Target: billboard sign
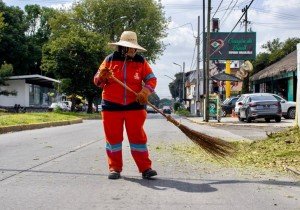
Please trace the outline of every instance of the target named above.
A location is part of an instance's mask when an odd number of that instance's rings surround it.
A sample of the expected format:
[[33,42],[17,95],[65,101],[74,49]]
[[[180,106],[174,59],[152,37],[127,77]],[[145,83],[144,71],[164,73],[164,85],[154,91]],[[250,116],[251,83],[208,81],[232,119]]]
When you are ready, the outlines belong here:
[[210,32],[210,56],[211,54],[210,60],[254,60],[256,56],[256,32],[236,32],[232,33],[226,32]]

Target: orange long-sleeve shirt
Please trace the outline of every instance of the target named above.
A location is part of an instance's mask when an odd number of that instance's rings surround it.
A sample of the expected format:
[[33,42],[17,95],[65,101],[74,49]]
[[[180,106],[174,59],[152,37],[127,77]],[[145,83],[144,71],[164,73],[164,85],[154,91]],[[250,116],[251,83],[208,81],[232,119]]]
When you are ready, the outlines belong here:
[[[133,90],[138,93],[142,88],[143,86],[147,88],[152,92],[153,92],[156,86],[157,80],[150,66],[146,60],[142,56],[137,54],[134,58],[130,59],[126,59],[117,51],[107,56],[100,66],[99,69],[106,67],[110,68],[113,72],[114,76],[121,81],[127,86]],[[109,79],[103,86],[102,99],[111,102],[119,104],[126,105],[130,104],[136,101],[136,97],[134,93],[132,93],[111,79]]]

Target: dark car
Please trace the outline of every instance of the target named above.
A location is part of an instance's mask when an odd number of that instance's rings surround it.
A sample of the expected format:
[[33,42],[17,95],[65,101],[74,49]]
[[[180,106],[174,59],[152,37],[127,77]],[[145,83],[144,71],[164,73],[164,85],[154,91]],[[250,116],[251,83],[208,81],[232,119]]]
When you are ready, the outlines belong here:
[[163,112],[163,113],[167,114],[171,114],[172,111],[170,106],[163,106],[162,110]]
[[221,105],[222,113],[222,117],[224,117],[229,114],[231,114],[233,109],[234,109],[236,101],[237,101],[239,97],[229,97],[231,98],[227,98],[226,101],[225,99]]
[[276,123],[281,121],[282,113],[281,105],[279,101],[273,96],[272,95],[258,94],[250,94],[241,102],[239,102],[241,106],[239,110],[239,120],[242,121],[246,120],[248,123],[255,119],[260,118],[264,118],[266,122],[270,122],[271,119],[275,119]]
[[157,111],[155,110],[153,110],[155,109],[150,106],[147,106],[146,109],[147,113],[157,113]]

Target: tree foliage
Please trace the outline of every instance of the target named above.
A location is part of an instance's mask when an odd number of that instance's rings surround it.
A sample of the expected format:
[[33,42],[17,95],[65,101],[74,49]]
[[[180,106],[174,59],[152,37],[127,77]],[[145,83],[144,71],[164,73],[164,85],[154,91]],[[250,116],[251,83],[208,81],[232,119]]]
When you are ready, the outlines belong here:
[[124,30],[134,30],[138,35],[138,43],[148,50],[143,54],[149,61],[154,63],[158,56],[162,54],[165,46],[161,40],[166,37],[167,21],[164,16],[163,8],[160,1],[148,0],[109,0],[105,1],[91,0],[83,0],[82,3],[75,5],[74,10],[77,15],[76,20],[84,25],[86,29],[100,33],[106,37],[112,42],[118,41],[121,34]]
[[169,89],[172,96],[172,98],[176,99],[179,98],[177,99],[182,99],[182,89],[183,77],[182,73],[178,73],[176,74],[175,75],[175,80],[170,83],[169,84]]
[[149,102],[157,107],[159,107],[160,102],[160,98],[159,97],[156,93],[152,93],[149,97]]
[[0,95],[4,95],[8,96],[9,95],[16,95],[17,93],[15,91],[1,90],[1,86],[8,86],[6,82],[4,81],[6,81],[8,77],[12,75],[13,68],[11,64],[6,64],[5,62],[2,66],[1,64],[0,71]]
[[40,74],[41,72],[40,67],[42,55],[42,45],[47,42],[51,32],[48,24],[48,20],[53,14],[55,10],[48,8],[42,8],[37,5],[25,5],[25,12],[18,7],[11,7],[7,6],[0,0],[0,11],[2,11],[2,19],[5,26],[4,28],[0,29],[0,37],[2,33],[0,40],[0,65],[5,62],[13,64],[13,75]]
[[164,98],[160,100],[160,104],[159,107],[162,108],[164,106],[172,106],[172,100],[165,98]]
[[3,14],[4,13],[0,12],[0,40],[1,42],[1,38],[3,33],[3,29],[5,26]]
[[0,65],[6,62],[12,64],[14,70],[13,74],[20,74],[23,70],[27,71],[28,69],[26,65],[26,59],[28,50],[26,42],[25,32],[27,28],[24,19],[24,12],[20,8],[16,7],[9,7],[5,5],[1,0],[0,2],[0,10],[3,14],[3,19],[5,26],[2,30],[2,36],[0,42]]

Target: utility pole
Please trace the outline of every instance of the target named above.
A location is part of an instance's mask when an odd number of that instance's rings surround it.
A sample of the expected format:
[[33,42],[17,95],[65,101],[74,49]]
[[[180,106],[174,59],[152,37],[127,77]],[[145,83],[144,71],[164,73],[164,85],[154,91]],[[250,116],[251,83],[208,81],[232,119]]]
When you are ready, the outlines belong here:
[[[200,66],[199,68],[200,60],[200,16],[198,16],[198,29],[196,42],[197,50],[197,61],[196,65],[197,75],[197,91],[195,107],[197,117],[198,116],[200,116]],[[198,109],[199,107],[199,111]]]
[[247,16],[249,6],[247,4],[242,10],[243,13],[245,13],[245,18],[243,22],[244,22],[245,26],[245,32],[249,31],[248,30],[248,23],[250,23],[250,21],[248,21],[248,14]]
[[[202,28],[203,34],[202,32],[203,36],[203,43],[202,48],[203,46],[202,56],[203,54],[202,59],[203,65],[202,69],[203,73],[203,96],[206,92],[206,75],[205,68],[206,64],[205,66],[206,56],[206,46],[205,39],[206,41],[205,32],[205,4],[206,0],[203,0],[203,30]],[[203,116],[203,120],[205,120],[206,119],[205,114],[206,116],[206,111],[204,110],[205,104],[204,100],[202,98],[202,104],[203,104],[202,108]]]
[[205,70],[206,72],[205,77],[206,75],[205,82],[206,89],[205,100],[205,121],[208,122],[209,122],[209,70],[210,52],[210,25],[211,7],[211,0],[208,0],[208,4],[207,21],[207,30],[206,47],[206,66]]
[[[297,77],[297,82],[298,86],[297,84],[296,99],[296,118],[295,116],[296,125],[299,129],[300,121],[300,110],[299,112],[300,104],[299,106],[300,102],[300,77],[298,76]],[[300,75],[300,43],[298,43],[297,46],[297,75],[298,75]]]
[[[250,21],[248,21],[248,11],[249,7],[247,4],[242,10],[243,13],[245,13],[245,19],[243,21],[245,25],[245,32],[249,31],[248,30],[248,23],[250,23]],[[249,92],[251,88],[250,84],[250,80],[249,79],[250,75],[248,73],[248,75],[244,80],[244,82],[247,81],[248,90]]]
[[182,75],[183,79],[182,77],[183,82],[182,87],[182,96],[183,104],[185,104],[184,99],[186,98],[185,95],[185,62],[183,62],[182,71],[183,77]]

